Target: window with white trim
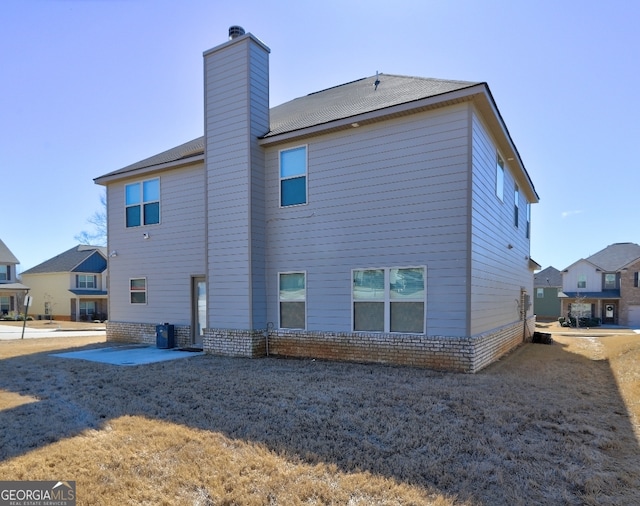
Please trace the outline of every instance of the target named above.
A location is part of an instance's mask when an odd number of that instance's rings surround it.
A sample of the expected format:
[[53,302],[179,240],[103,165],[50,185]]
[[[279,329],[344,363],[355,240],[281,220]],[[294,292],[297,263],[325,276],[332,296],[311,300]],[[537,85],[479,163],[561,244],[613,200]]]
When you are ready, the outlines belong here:
[[279,328],[298,329],[306,329],[306,272],[284,272],[279,274]]
[[528,201],[526,204],[526,238],[529,239],[530,237],[531,217],[531,205]]
[[419,267],[407,267],[364,269],[356,269],[352,271],[352,295],[353,331],[413,333],[425,333],[426,281],[426,269],[423,265]]
[[504,184],[504,162],[501,157],[497,152],[496,155],[496,196],[503,202]]
[[302,146],[291,149],[283,150],[279,154],[280,176],[280,207],[284,207],[307,204],[307,146]]
[[95,301],[82,301],[82,299],[79,303],[79,312],[81,317],[92,317],[96,312],[96,305]]
[[515,185],[514,190],[514,223],[515,227],[518,227],[519,215],[519,189],[517,185]]
[[146,278],[130,278],[130,304],[147,304],[147,283]]
[[96,275],[76,275],[76,288],[89,289],[93,289],[97,288],[97,279]]
[[578,278],[577,284],[577,288],[586,288],[586,275],[579,275]]
[[539,298],[544,298],[544,288],[537,288],[536,291],[536,297]]
[[6,281],[11,280],[11,266],[9,265],[0,265],[0,281]]
[[144,225],[158,224],[160,221],[160,180],[157,178],[125,185],[125,213],[126,227],[136,227]]

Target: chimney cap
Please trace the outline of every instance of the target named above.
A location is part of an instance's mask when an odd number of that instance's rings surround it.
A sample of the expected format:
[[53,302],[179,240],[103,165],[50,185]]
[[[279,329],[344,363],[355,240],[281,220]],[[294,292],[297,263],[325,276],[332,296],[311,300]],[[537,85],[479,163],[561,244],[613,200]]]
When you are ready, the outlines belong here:
[[235,25],[230,27],[229,28],[229,40],[231,40],[241,36],[245,34],[245,30],[240,26]]

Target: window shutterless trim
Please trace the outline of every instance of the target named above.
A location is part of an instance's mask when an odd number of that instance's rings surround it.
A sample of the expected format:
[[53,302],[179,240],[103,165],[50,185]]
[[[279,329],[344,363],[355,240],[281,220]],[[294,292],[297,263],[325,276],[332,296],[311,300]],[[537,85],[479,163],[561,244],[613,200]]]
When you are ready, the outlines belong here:
[[[144,305],[148,304],[148,285],[146,277],[135,277],[133,278],[129,278],[129,304]],[[144,289],[140,290],[132,290],[132,282],[137,280],[144,280]],[[135,293],[144,293],[144,302],[132,302],[132,295]]]
[[[278,305],[278,329],[286,329],[307,330],[307,271],[295,270],[297,271],[282,271],[277,273]],[[304,300],[291,300],[281,299],[281,276],[289,274],[302,274],[304,281]],[[304,302],[304,327],[282,327],[281,303],[286,303],[289,302]]]
[[[308,205],[309,201],[308,182],[308,161],[309,153],[308,144],[304,144],[295,146],[288,148],[282,149],[278,151],[278,177],[279,175],[278,184],[279,198],[278,200],[280,208],[285,208]],[[304,148],[305,160],[304,174],[297,174],[283,177],[282,172],[282,154],[286,152],[298,150],[298,149]],[[304,177],[305,189],[305,201],[300,203],[283,205],[282,182],[302,178]]]
[[[409,334],[426,334],[427,287],[427,265],[410,265],[408,266],[376,267],[356,268],[351,270],[351,328],[353,332],[373,332],[386,333]],[[421,269],[423,276],[423,297],[418,297],[402,299],[393,299],[391,296],[391,289],[390,274],[392,270],[408,270],[410,269]],[[403,303],[423,303],[422,328],[422,332],[400,332],[391,330],[391,304],[402,304]],[[384,276],[383,297],[378,299],[356,299],[354,296],[354,273],[364,271],[383,271]],[[356,330],[355,311],[355,304],[361,302],[384,303],[384,330]]]
[[[145,226],[157,225],[161,223],[161,184],[160,177],[147,179],[124,184],[124,206],[125,210],[124,214],[125,228],[135,228]],[[145,200],[144,189],[144,184],[153,181],[158,181],[158,200]],[[139,185],[140,197],[138,202],[130,204],[127,204],[127,188],[135,185]],[[158,210],[157,222],[151,223],[146,223],[146,207],[153,204],[157,204]],[[128,209],[139,208],[139,224],[135,225],[129,225],[127,220],[128,218]]]

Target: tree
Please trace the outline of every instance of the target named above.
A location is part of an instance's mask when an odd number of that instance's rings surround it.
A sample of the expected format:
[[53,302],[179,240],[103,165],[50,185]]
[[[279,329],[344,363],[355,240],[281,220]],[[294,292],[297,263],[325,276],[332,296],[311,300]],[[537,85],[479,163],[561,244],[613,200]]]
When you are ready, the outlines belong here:
[[95,212],[86,222],[94,226],[93,232],[84,230],[74,237],[79,243],[83,244],[99,246],[107,246],[107,213],[106,192],[103,192],[100,196],[101,209]]

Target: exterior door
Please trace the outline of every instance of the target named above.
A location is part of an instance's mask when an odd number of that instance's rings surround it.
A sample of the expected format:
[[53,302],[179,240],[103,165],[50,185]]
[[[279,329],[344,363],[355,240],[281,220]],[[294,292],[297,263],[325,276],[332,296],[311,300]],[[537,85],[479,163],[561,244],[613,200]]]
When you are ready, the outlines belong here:
[[191,325],[192,333],[192,343],[197,346],[201,347],[203,344],[203,335],[206,324],[206,312],[207,308],[206,297],[206,279],[203,277],[194,277],[192,280],[192,321]]

